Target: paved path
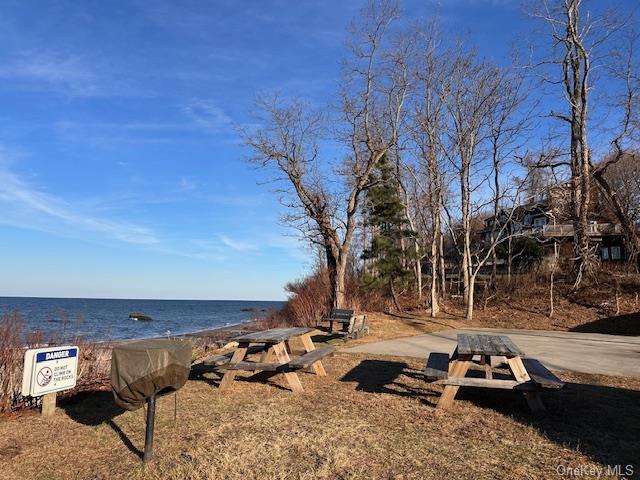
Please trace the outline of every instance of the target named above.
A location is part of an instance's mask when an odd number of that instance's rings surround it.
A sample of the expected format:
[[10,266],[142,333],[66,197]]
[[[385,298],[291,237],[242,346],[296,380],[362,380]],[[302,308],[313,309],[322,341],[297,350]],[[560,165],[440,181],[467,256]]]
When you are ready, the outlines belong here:
[[342,350],[348,352],[417,357],[426,359],[429,352],[453,352],[456,342],[456,334],[461,333],[485,333],[499,335],[507,335],[529,356],[540,360],[550,369],[609,375],[640,376],[640,337],[570,332],[504,329],[479,329],[450,330],[366,344]]

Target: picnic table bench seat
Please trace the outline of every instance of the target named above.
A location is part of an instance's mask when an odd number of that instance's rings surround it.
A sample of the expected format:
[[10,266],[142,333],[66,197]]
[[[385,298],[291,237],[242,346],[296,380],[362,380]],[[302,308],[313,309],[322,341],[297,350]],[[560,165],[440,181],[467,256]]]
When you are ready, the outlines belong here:
[[541,389],[559,389],[564,386],[564,382],[561,380],[550,371],[538,360],[531,358],[522,358],[522,361],[532,381]]
[[[220,367],[225,365],[229,363],[233,355],[234,351],[230,351],[225,353],[213,355],[206,358],[202,363],[207,366]],[[259,353],[263,351],[264,347],[257,345],[248,348],[247,354],[252,354]]]
[[295,370],[307,368],[316,362],[331,354],[335,351],[335,347],[329,346],[329,347],[317,349],[294,358],[286,363],[253,362],[249,361],[244,361],[233,363],[229,363],[220,366],[226,370],[263,371],[270,371],[274,372]]
[[242,362],[230,363],[222,366],[222,369],[229,370],[257,371],[272,371],[272,372],[285,370],[288,364],[273,363],[257,362],[250,362],[240,361]]
[[295,368],[300,369],[306,368],[310,366],[314,363],[335,352],[335,347],[331,346],[325,347],[316,349],[294,358],[288,363],[288,366],[293,369]]
[[448,379],[449,353],[433,352],[429,354],[424,371],[425,378],[430,381]]

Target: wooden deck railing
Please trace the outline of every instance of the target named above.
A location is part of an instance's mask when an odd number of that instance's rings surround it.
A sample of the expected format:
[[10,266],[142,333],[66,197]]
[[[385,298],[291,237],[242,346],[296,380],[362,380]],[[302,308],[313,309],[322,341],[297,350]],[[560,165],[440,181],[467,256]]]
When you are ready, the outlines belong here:
[[[620,224],[606,223],[592,223],[587,226],[587,234],[590,236],[598,236],[606,234],[622,234],[622,229]],[[545,225],[543,228],[543,235],[547,237],[570,236],[574,236],[574,226],[571,224],[557,224],[555,225]]]

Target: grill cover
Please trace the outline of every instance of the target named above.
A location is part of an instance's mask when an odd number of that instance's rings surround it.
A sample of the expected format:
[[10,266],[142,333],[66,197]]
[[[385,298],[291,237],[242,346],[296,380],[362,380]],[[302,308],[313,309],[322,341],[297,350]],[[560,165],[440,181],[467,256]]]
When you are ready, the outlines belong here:
[[191,343],[185,340],[155,339],[138,341],[122,345],[114,348],[112,353],[111,376],[111,384],[116,404],[128,411],[140,408],[150,396],[164,390],[179,390],[186,382],[189,375],[191,363]]

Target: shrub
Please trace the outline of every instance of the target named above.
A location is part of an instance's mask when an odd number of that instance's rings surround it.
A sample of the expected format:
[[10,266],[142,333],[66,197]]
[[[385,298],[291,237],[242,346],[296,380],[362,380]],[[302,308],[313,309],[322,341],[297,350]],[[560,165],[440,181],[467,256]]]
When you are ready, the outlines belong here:
[[18,312],[4,313],[0,318],[0,412],[10,411],[15,399],[19,396],[21,387],[24,349],[21,334],[23,326],[23,321]]
[[[24,353],[27,348],[33,348],[65,343],[63,337],[45,339],[41,332],[25,332],[23,318],[17,311],[0,315],[0,414],[16,409],[36,405],[40,399],[23,396],[21,391],[23,371]],[[78,346],[80,350],[80,356],[78,366],[77,384],[75,389],[62,395],[74,394],[79,391],[96,389],[108,385],[110,372],[110,366],[111,348],[108,344],[84,341],[74,336],[71,343]]]
[[285,289],[289,294],[289,299],[279,314],[286,324],[304,326],[315,326],[319,324],[320,319],[327,316],[330,310],[330,290],[329,277],[326,268],[320,267],[310,275],[302,279],[287,284]]
[[[318,266],[312,273],[301,279],[291,282],[284,288],[290,295],[282,310],[272,312],[265,318],[261,320],[261,325],[270,328],[283,325],[306,326],[317,326],[322,318],[328,316],[331,310],[331,291],[328,273],[326,266]],[[345,294],[346,308],[357,310],[361,308],[362,293],[359,286],[359,278],[355,269],[348,269],[345,280]]]

